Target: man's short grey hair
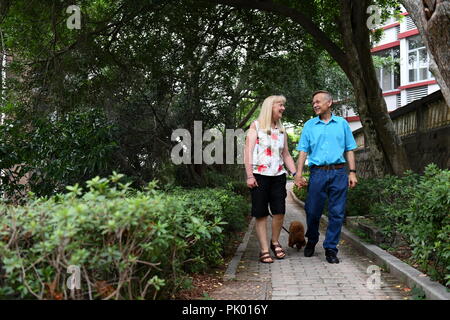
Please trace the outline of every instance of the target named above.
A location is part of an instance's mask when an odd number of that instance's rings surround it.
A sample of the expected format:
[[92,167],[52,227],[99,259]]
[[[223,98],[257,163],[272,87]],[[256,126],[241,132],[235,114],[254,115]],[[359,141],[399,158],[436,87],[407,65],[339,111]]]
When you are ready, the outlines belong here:
[[321,93],[325,94],[326,99],[329,101],[333,101],[333,99],[331,93],[325,90],[319,90],[315,92],[314,92],[312,96],[313,100],[314,98],[317,94]]

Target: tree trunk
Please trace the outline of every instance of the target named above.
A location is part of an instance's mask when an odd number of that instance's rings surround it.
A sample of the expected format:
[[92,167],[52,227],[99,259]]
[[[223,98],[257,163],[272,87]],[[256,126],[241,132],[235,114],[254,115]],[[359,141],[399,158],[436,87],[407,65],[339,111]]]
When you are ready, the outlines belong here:
[[338,23],[346,51],[346,55],[348,63],[348,68],[344,70],[353,86],[364,133],[373,167],[375,176],[381,176],[387,173],[393,173],[397,175],[402,175],[404,171],[410,168],[409,162],[401,140],[396,133],[378,82],[372,60],[369,35],[366,24],[367,18],[366,9],[369,4],[369,0],[341,0],[341,14]]
[[450,41],[450,1],[446,0],[401,0],[401,2],[410,15],[412,19],[418,28],[427,49],[430,59],[430,69],[437,81],[440,87],[447,105],[450,106],[450,51],[449,47]]

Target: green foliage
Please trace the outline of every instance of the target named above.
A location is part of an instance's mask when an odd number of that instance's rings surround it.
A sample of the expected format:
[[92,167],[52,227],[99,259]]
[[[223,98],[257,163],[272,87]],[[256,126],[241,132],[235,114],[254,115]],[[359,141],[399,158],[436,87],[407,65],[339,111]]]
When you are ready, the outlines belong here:
[[294,184],[293,191],[294,193],[297,198],[302,201],[305,202],[307,197],[307,187],[299,188],[295,185]]
[[[54,112],[59,116],[79,106],[92,107],[103,110],[118,129],[116,142],[118,150],[110,157],[121,165],[120,170],[141,184],[166,174],[173,142],[170,138],[174,128],[185,128],[192,132],[193,121],[202,121],[204,129],[246,127],[259,111],[249,112],[266,97],[273,94],[284,94],[288,100],[284,120],[297,124],[306,121],[311,114],[310,93],[318,88],[327,89],[334,93],[347,91],[349,84],[336,65],[324,64],[321,56],[322,50],[297,23],[270,13],[254,10],[237,10],[228,6],[218,6],[204,1],[188,0],[162,1],[134,0],[112,1],[80,0],[82,24],[80,30],[69,30],[65,24],[69,14],[64,10],[73,3],[67,0],[55,2],[32,0],[17,0],[9,3],[9,8],[2,20],[2,32],[7,50],[15,58],[6,64],[7,74],[6,89],[1,91],[6,105],[19,104],[23,112],[17,120]],[[322,20],[322,14],[330,12],[329,0],[316,10],[311,10],[310,5],[301,3],[302,11],[309,14],[328,30],[337,29],[328,23],[335,19]],[[191,167],[183,166],[186,172],[181,182],[196,184]]]
[[114,164],[111,157],[117,146],[115,140],[115,129],[106,119],[101,111],[94,109],[87,110],[78,110],[61,115],[53,114],[43,117],[36,117],[27,121],[12,112],[0,127],[0,167],[3,173],[0,191],[11,197],[24,195],[26,189],[39,196],[49,196],[56,192],[64,191],[66,186],[91,178],[97,175],[104,175],[110,173]]
[[369,215],[381,229],[388,238],[393,239],[399,231],[406,239],[412,248],[412,258],[433,278],[449,286],[450,266],[450,170],[440,170],[435,164],[431,164],[426,167],[423,176],[408,172],[401,178],[390,176],[378,179],[361,179],[360,184],[354,189],[349,191],[347,206],[349,215]]
[[56,195],[48,199],[35,197],[25,205],[16,207],[0,205],[0,262],[2,276],[0,280],[0,298],[31,298],[70,299],[70,290],[66,288],[68,266],[75,265],[81,268],[81,292],[77,292],[78,298],[151,299],[172,297],[175,292],[187,285],[187,272],[194,272],[223,263],[222,257],[224,242],[228,232],[235,232],[245,227],[242,217],[248,213],[248,206],[243,198],[227,190],[190,190],[174,189],[169,192],[158,190],[154,181],[143,191],[132,190],[122,175],[114,173],[109,179],[97,177],[87,182],[85,190],[78,185],[68,187],[68,193]]
[[[429,271],[432,277],[442,281],[448,275],[450,262],[450,174],[450,170],[440,170],[434,165],[429,165],[413,190],[414,197],[408,203],[407,209],[409,213],[406,218],[405,224],[401,226],[401,231],[408,235],[409,240],[413,248],[413,255],[422,265],[422,267]],[[428,263],[432,261],[431,265]]]

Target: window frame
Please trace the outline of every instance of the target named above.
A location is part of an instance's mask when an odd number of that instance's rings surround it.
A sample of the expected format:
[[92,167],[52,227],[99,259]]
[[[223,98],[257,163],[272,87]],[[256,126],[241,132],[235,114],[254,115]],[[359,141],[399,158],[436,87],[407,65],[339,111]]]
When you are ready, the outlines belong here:
[[[400,67],[400,62],[397,68],[393,65],[389,71],[390,77],[390,89],[384,89],[384,74],[387,68],[383,66],[379,68],[376,67],[375,69],[378,81],[382,92],[386,92],[397,91],[401,84],[400,79],[401,74]],[[395,58],[395,50],[397,50],[398,59],[400,57],[400,46],[389,48],[375,53],[374,55],[385,57],[387,56],[382,54],[388,52],[391,58]],[[396,74],[399,80],[396,82]]]
[[[429,69],[430,62],[430,58],[425,45],[422,40],[420,35],[415,35],[407,39],[407,62],[408,78],[407,76],[408,83],[416,83],[421,82],[435,78]],[[417,46],[416,48],[410,49],[410,42],[417,39],[419,39],[419,44],[422,46]],[[426,73],[427,77],[423,79],[420,79],[421,71],[425,67],[427,71]],[[421,63],[420,56],[424,51],[426,55],[426,63]],[[411,67],[410,58],[411,54],[414,54],[415,58],[412,69]],[[414,70],[414,80],[411,80],[411,70]]]

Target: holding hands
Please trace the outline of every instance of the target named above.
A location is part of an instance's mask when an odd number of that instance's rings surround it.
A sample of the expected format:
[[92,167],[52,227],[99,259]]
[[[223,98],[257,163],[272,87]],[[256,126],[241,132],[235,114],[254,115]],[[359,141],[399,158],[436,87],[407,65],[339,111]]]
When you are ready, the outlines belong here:
[[304,178],[301,174],[297,174],[295,177],[294,182],[296,186],[300,189],[307,186],[308,184],[308,182],[305,177]]

